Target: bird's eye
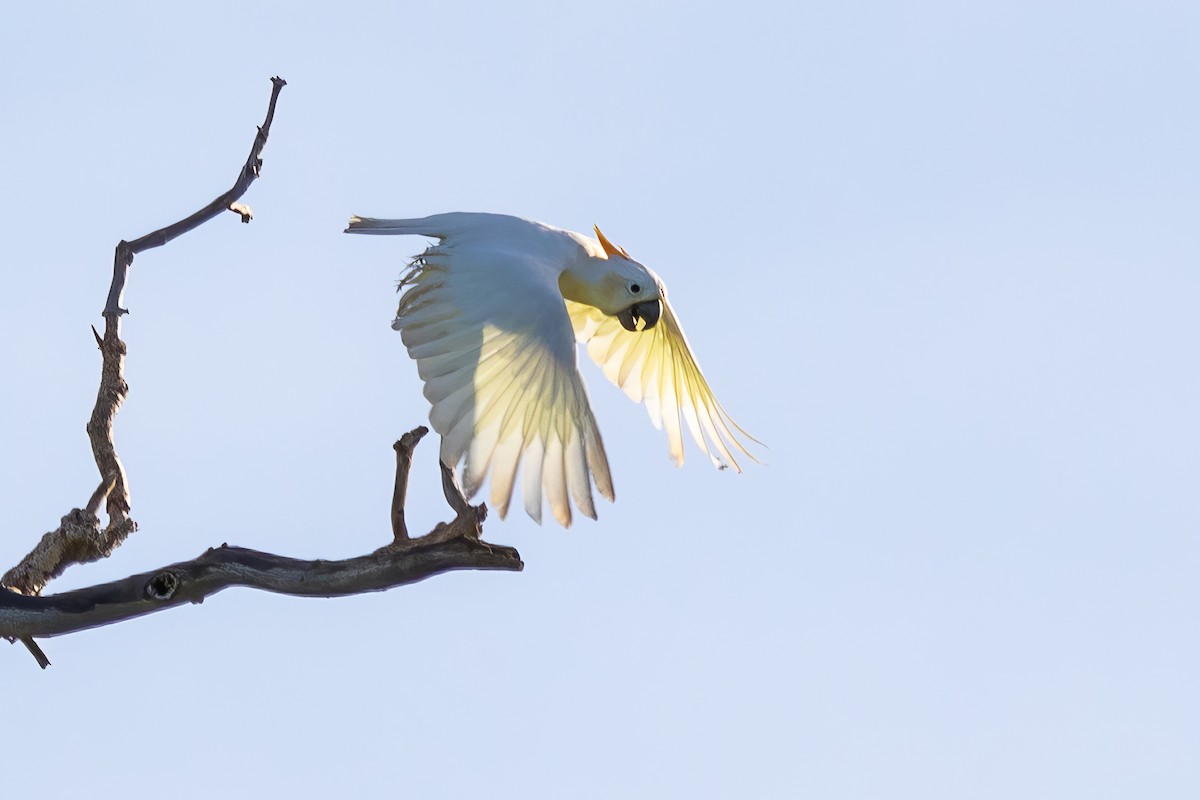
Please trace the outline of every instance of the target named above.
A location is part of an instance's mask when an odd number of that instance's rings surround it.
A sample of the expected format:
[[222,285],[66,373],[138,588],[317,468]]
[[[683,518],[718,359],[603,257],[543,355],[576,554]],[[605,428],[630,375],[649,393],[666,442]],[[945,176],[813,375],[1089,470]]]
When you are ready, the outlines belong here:
[[634,295],[640,294],[642,289],[640,285],[635,282],[631,282],[628,286],[630,293]]

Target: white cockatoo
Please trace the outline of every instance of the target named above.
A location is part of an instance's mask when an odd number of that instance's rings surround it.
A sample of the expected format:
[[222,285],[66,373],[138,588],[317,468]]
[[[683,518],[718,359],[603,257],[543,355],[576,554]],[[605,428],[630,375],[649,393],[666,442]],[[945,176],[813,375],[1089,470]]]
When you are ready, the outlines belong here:
[[744,433],[719,405],[698,365],[659,277],[606,239],[597,227],[595,238],[511,215],[454,212],[413,219],[351,218],[347,233],[426,236],[439,240],[410,262],[393,328],[399,331],[424,383],[432,427],[441,435],[441,460],[451,475],[463,461],[462,491],[470,499],[491,472],[490,505],[503,517],[507,513],[519,466],[526,512],[540,524],[543,491],[558,522],[568,527],[572,519],[570,496],[579,512],[596,519],[591,484],[611,502],[615,495],[603,444],[577,364],[576,340],[582,342],[606,375],[635,401],[644,403],[654,425],[666,431],[671,459],[679,466],[684,458],[682,428],[685,423],[699,446],[718,467],[740,470],[731,449],[753,458],[732,431]]

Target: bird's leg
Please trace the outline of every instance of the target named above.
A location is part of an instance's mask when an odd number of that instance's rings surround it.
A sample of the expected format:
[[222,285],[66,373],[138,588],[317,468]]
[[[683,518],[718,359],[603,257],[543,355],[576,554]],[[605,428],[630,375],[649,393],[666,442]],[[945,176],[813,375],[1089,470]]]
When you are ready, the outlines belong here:
[[458,517],[470,513],[470,506],[458,483],[454,468],[447,465],[439,459],[439,464],[441,468],[443,490],[446,500]]
[[438,529],[458,530],[459,534],[472,539],[490,550],[492,546],[481,540],[482,524],[488,514],[486,505],[471,506],[462,491],[457,480],[455,468],[448,466],[439,459],[442,477],[442,484],[445,497],[448,503],[455,512],[455,519],[449,524],[439,522]]

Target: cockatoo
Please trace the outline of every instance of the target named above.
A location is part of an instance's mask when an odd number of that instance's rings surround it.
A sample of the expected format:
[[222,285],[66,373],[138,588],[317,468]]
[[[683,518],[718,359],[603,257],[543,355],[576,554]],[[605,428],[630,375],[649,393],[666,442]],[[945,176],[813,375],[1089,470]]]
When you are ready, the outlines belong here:
[[470,499],[491,472],[490,504],[504,518],[520,467],[525,511],[540,524],[544,492],[555,518],[565,527],[572,522],[571,497],[579,512],[596,519],[591,483],[610,502],[615,498],[607,457],[576,360],[576,340],[582,342],[608,378],[636,402],[644,402],[653,425],[666,431],[670,456],[678,466],[684,461],[683,424],[716,466],[741,471],[731,449],[754,458],[732,430],[752,439],[733,422],[717,401],[697,363],[659,277],[595,229],[596,238],[515,216],[454,212],[413,219],[351,218],[346,233],[426,236],[438,241],[412,260],[399,286],[403,290],[393,328],[399,331],[424,383],[432,427],[441,435],[440,460],[451,476],[463,461],[462,491]]

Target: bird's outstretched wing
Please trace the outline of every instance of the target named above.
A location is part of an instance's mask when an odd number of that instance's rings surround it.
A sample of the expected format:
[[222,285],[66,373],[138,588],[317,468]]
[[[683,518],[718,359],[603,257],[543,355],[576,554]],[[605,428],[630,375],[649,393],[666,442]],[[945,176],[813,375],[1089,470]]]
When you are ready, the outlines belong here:
[[[398,329],[425,385],[424,394],[431,403],[430,423],[442,437],[441,461],[453,467],[465,459],[462,487],[469,498],[491,473],[490,504],[502,517],[506,515],[519,466],[526,512],[540,523],[543,490],[556,519],[566,527],[572,520],[570,497],[580,512],[595,519],[591,484],[610,501],[614,495],[606,455],[578,368],[574,333],[557,284],[557,273],[538,260],[538,244],[456,233],[443,216],[439,227],[404,230],[443,238],[412,263],[394,327]],[[526,235],[514,226],[514,236]]]
[[622,388],[634,402],[644,403],[653,424],[666,432],[670,456],[678,466],[684,459],[682,428],[685,423],[696,442],[718,468],[741,469],[732,452],[736,450],[757,462],[733,431],[752,441],[756,441],[732,420],[716,399],[699,366],[673,309],[667,301],[665,288],[660,284],[662,311],[660,323],[650,330],[629,332],[617,320],[588,305],[567,301],[567,308],[578,340],[585,343],[589,354],[612,382]]

